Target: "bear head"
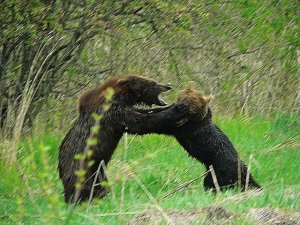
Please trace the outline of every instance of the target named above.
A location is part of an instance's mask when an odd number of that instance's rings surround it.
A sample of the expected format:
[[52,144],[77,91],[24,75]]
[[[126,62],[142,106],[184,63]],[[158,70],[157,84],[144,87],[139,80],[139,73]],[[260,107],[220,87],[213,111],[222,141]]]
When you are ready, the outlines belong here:
[[190,116],[197,119],[203,119],[206,115],[208,111],[209,104],[213,97],[212,95],[207,95],[209,96],[204,95],[199,91],[195,89],[195,87],[194,82],[190,82],[188,87],[184,90],[180,91],[178,95],[177,102],[182,103],[188,106],[188,111]]
[[[113,78],[108,80],[103,84],[93,89],[88,90],[84,92],[81,96],[79,100],[79,112],[97,112],[102,105],[107,102],[111,104],[127,106],[133,106],[139,104],[143,104],[149,106],[156,105],[160,106],[164,106],[167,104],[159,95],[164,92],[168,91],[172,88],[170,84],[163,84],[159,83],[152,79],[138,76],[128,76],[124,77]],[[106,98],[108,91],[112,92],[110,99]]]
[[152,79],[136,76],[128,76],[123,78],[122,78],[117,81],[117,86],[115,90],[116,92],[114,98],[117,102],[132,106],[138,104],[144,104],[148,106],[157,105],[164,106],[168,104],[159,96],[161,93],[169,91],[172,88],[170,84],[163,84],[159,83]]

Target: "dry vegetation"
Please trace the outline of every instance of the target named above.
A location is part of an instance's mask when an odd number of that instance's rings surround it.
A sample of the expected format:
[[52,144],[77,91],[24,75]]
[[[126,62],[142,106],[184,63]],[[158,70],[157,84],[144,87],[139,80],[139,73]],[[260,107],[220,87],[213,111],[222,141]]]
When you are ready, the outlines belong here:
[[[60,1],[27,1],[5,0],[0,3],[0,194],[0,223],[19,224],[157,224],[169,222],[182,223],[250,224],[255,222],[270,224],[299,224],[300,196],[299,157],[300,63],[299,2],[295,0],[265,0],[261,1],[249,0],[218,1],[206,0],[151,1],[131,0],[103,1],[90,0]],[[128,137],[128,147],[119,146],[108,169],[110,178],[107,184],[113,190],[109,196],[90,205],[83,205],[75,209],[64,204],[57,172],[57,148],[76,115],[76,105],[79,94],[82,90],[97,85],[110,76],[130,74],[142,75],[173,84],[175,90],[167,96],[170,102],[174,101],[178,91],[191,80],[206,93],[215,95],[213,106],[217,119],[217,123],[230,136],[246,163],[253,154],[251,169],[266,190],[261,193],[231,191],[215,196],[203,191],[201,176],[205,169],[186,155],[175,140],[162,136]]]

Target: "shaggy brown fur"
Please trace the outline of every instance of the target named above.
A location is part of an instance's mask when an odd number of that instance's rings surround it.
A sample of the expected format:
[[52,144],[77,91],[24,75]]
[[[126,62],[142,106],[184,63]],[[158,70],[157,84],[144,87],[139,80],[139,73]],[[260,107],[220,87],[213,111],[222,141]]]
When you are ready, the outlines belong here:
[[[134,76],[127,76],[129,77],[111,79],[107,81],[102,85],[87,91],[82,94],[79,101],[79,116],[62,142],[59,151],[59,163],[58,165],[60,177],[62,179],[64,190],[64,194],[66,202],[74,202],[75,185],[77,180],[75,173],[79,168],[79,161],[74,159],[74,156],[79,153],[83,153],[86,145],[86,141],[89,136],[91,128],[95,122],[90,115],[93,113],[101,114],[102,118],[100,122],[100,131],[97,137],[98,143],[93,149],[93,153],[90,160],[94,160],[94,165],[89,168],[85,176],[86,178],[80,193],[79,200],[83,201],[88,199],[91,193],[96,171],[102,159],[107,166],[120,139],[125,131],[134,134],[144,134],[156,132],[169,124],[181,120],[186,114],[188,108],[183,105],[174,105],[163,110],[155,114],[145,114],[135,110],[132,106],[142,103],[148,105],[156,104],[161,106],[166,104],[159,98],[159,94],[172,88],[168,85],[160,84],[150,79]],[[107,112],[102,109],[105,102],[105,94],[108,87],[114,88],[115,93],[110,101],[111,106]],[[105,195],[107,191],[102,185],[96,185],[92,194],[95,197],[101,197]],[[96,179],[98,184],[107,179],[102,168],[100,174]]]
[[188,118],[182,119],[184,120],[180,123],[187,122],[189,117],[189,119],[202,120],[206,115],[208,111],[208,105],[211,100],[213,97],[212,95],[206,96],[205,96],[198,91],[194,88],[194,83],[190,82],[190,84],[188,88],[179,92],[177,100],[179,103],[183,103],[187,105],[188,107],[189,116]]
[[[238,179],[238,155],[233,145],[229,139],[212,121],[212,112],[208,105],[212,97],[213,96],[204,96],[192,86],[180,92],[178,97],[178,101],[181,105],[183,103],[187,105],[189,114],[186,118],[182,119],[177,125],[170,124],[157,132],[174,136],[190,155],[205,165],[208,171],[211,164],[215,171],[218,182],[221,189],[236,187]],[[241,186],[244,191],[246,181],[247,167],[242,161],[240,161],[241,169]],[[208,173],[204,180],[204,186],[207,191],[209,189],[216,190],[210,173]],[[249,183],[249,187],[256,188],[261,188],[261,187],[250,174]],[[157,108],[154,113],[160,112]]]

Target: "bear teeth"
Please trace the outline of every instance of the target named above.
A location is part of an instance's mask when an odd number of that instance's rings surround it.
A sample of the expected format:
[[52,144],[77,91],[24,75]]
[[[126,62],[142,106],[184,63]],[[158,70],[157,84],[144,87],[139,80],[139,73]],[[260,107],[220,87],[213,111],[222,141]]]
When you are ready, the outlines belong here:
[[158,105],[163,106],[167,105],[167,102],[166,101],[159,97],[158,100],[159,105],[158,103]]

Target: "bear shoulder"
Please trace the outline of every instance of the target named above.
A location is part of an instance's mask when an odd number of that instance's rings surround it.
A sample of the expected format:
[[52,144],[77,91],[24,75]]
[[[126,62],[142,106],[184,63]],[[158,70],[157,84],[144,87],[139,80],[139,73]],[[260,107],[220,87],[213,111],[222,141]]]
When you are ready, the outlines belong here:
[[96,87],[92,89],[87,90],[82,93],[79,99],[79,101],[78,106],[80,114],[82,112],[94,112],[98,111],[99,107],[105,103],[105,101],[106,91],[109,87],[115,90],[117,88],[117,84],[119,79],[110,79],[103,84]]

